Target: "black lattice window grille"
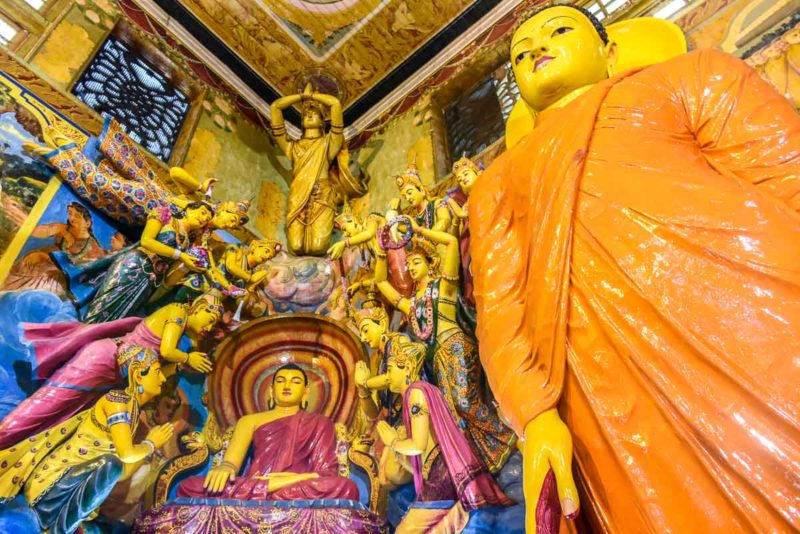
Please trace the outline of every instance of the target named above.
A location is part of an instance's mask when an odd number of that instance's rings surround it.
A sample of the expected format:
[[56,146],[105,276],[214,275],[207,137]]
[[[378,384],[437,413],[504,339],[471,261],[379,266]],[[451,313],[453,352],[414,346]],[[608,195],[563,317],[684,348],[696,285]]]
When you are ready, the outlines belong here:
[[494,78],[490,76],[471,91],[457,98],[445,110],[445,119],[452,163],[463,156],[472,157],[479,154],[503,136],[505,132],[505,121],[495,87]]
[[500,105],[504,123],[506,122],[513,108],[520,96],[518,85],[516,83],[510,61],[502,67],[498,69],[494,78],[495,89]]
[[132,139],[163,161],[168,161],[181,127],[189,109],[189,100],[160,73],[142,59],[124,43],[110,36],[84,72],[72,91],[78,98],[103,116],[110,116],[118,121]]

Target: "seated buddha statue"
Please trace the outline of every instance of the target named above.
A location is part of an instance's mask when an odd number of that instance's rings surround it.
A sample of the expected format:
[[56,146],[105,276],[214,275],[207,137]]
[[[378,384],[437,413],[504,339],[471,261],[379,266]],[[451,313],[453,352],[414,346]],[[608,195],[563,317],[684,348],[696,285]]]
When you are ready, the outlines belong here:
[[[347,478],[338,476],[338,463],[335,450],[336,440],[334,425],[328,418],[305,410],[308,380],[304,371],[297,364],[286,364],[274,373],[268,411],[244,416],[236,423],[232,437],[221,464],[214,468],[204,477],[192,477],[181,483],[178,489],[178,497],[218,497],[227,499],[280,501],[326,499],[358,499],[358,487]],[[243,467],[251,443],[253,447],[252,461],[242,476],[237,476]]]

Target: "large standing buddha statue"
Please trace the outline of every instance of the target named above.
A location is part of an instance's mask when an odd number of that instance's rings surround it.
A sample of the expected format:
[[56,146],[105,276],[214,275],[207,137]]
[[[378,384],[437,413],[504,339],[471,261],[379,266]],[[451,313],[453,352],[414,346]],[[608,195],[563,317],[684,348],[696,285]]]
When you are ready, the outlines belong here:
[[483,173],[469,196],[471,243],[481,360],[502,412],[524,440],[528,533],[547,531],[536,519],[541,487],[555,479],[562,512],[569,515],[578,511],[578,494],[572,478],[572,445],[592,518],[604,532],[785,532],[800,529],[800,461],[798,384],[800,380],[800,248],[796,245],[800,229],[800,118],[793,106],[739,59],[711,49],[685,53],[666,61],[613,74],[623,50],[589,12],[571,5],[547,6],[523,20],[511,39],[511,63],[525,104],[535,115],[535,126]]

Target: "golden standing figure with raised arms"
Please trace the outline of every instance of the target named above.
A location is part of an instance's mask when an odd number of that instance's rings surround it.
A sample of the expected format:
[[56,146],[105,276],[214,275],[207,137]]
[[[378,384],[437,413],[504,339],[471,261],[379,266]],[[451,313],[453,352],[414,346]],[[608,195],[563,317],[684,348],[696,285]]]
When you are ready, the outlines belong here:
[[[350,175],[348,167],[349,157],[345,148],[342,104],[335,96],[313,92],[310,83],[303,93],[279,98],[271,105],[272,133],[278,145],[291,162],[293,175],[289,193],[286,229],[288,250],[294,254],[320,256],[327,252],[333,229],[333,222],[342,193],[352,196],[360,196],[367,192],[365,186]],[[301,103],[303,133],[300,139],[290,139],[286,133],[283,110],[297,103]],[[323,106],[330,108],[330,131],[325,131],[325,114]]]

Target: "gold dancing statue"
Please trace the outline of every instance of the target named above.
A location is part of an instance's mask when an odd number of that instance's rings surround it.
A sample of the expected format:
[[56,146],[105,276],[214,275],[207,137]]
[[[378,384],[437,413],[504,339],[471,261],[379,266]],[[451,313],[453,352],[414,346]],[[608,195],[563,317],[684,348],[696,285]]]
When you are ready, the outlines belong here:
[[[290,95],[276,100],[271,107],[272,132],[278,145],[291,162],[293,175],[289,195],[286,228],[288,250],[296,255],[323,256],[327,251],[332,233],[336,208],[344,196],[357,197],[366,194],[366,179],[356,179],[349,171],[349,156],[345,146],[342,104],[335,96],[312,92],[310,83],[302,94]],[[282,110],[299,102],[301,103],[303,133],[300,139],[291,139],[287,137]],[[323,105],[330,108],[330,129],[326,134],[325,125],[325,113]]]

